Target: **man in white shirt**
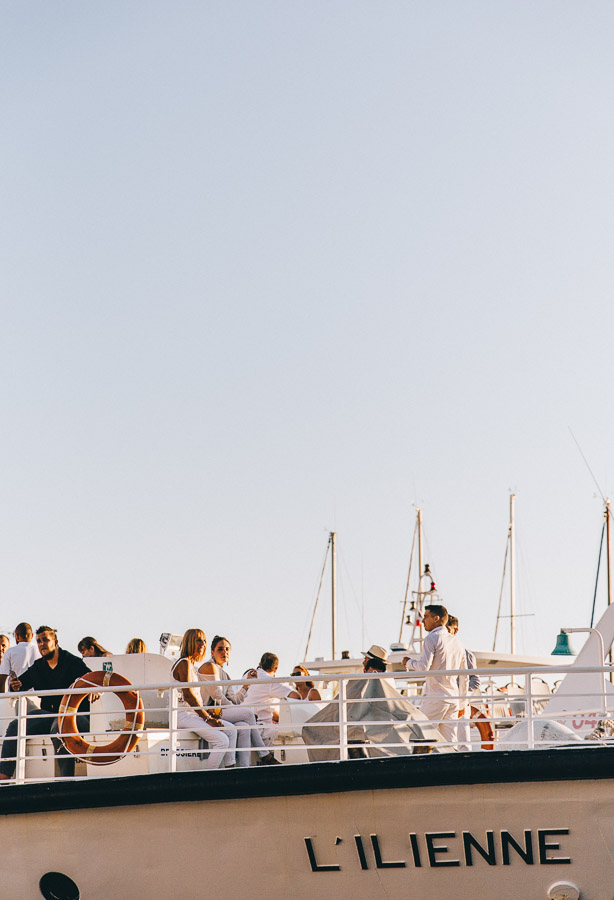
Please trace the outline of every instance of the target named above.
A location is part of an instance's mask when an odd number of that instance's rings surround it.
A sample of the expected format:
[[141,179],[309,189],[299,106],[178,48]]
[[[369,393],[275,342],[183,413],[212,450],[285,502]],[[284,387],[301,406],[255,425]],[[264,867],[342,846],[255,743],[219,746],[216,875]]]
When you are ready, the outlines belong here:
[[279,700],[286,698],[291,694],[300,698],[298,694],[282,683],[273,681],[278,669],[279,659],[274,653],[266,652],[262,657],[257,670],[250,670],[248,678],[266,679],[263,683],[250,684],[248,688],[244,703],[253,709],[259,724],[263,726],[262,735],[265,745],[270,746],[277,733],[276,725],[279,721]]
[[457,728],[459,705],[459,688],[462,695],[466,693],[466,678],[461,678],[460,689],[458,675],[447,675],[444,670],[458,670],[466,668],[466,651],[459,639],[448,632],[446,626],[448,615],[446,608],[438,604],[433,604],[425,607],[423,618],[424,627],[428,633],[425,639],[421,656],[415,660],[405,656],[403,662],[408,671],[442,671],[441,675],[426,677],[420,707],[421,711],[431,720],[437,722],[437,727],[446,741],[455,741]]
[[5,692],[7,679],[11,672],[18,677],[26,671],[40,656],[36,642],[33,638],[32,628],[29,623],[23,622],[16,626],[14,634],[15,635],[16,645],[7,649],[0,664],[0,693]]

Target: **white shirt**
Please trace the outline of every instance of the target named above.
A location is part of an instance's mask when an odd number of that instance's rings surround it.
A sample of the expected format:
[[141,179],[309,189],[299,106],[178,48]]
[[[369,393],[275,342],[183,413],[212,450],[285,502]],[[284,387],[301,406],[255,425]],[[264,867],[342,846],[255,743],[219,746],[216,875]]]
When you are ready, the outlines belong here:
[[277,701],[287,697],[291,692],[291,688],[280,682],[273,681],[271,675],[258,667],[257,672],[257,678],[267,679],[268,683],[250,683],[247,692],[244,703],[253,709],[259,722],[265,724],[271,724],[273,720],[273,706],[278,705]]
[[[225,706],[233,704],[241,704],[245,699],[247,691],[243,686],[222,686],[218,685],[207,688],[201,688],[201,696],[203,700],[203,705],[208,706]],[[198,678],[202,681],[214,681],[231,680],[229,675],[223,668],[216,664],[212,658],[205,662],[212,664],[215,674],[213,675],[205,674],[197,671]]]
[[40,657],[37,644],[34,639],[28,642],[23,640],[6,650],[0,664],[0,675],[9,675],[11,668],[18,677]]
[[[407,663],[407,669],[416,671],[439,670],[458,670],[467,668],[465,648],[457,637],[449,633],[445,626],[438,626],[429,632],[425,639],[421,656],[417,660],[409,659]],[[442,674],[437,676],[426,677],[422,696],[459,698],[459,676]],[[460,693],[466,693],[465,687],[461,684]]]

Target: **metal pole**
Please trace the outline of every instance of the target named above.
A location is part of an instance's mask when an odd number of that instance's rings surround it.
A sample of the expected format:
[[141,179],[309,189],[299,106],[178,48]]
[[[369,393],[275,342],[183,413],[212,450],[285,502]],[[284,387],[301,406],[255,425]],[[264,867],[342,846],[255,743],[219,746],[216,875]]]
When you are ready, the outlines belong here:
[[177,714],[178,710],[177,703],[177,691],[173,686],[168,691],[169,697],[169,749],[168,772],[176,772],[177,762]]
[[[610,507],[610,500],[606,498],[605,505],[606,531],[607,563],[607,598],[608,606],[611,605],[612,600],[611,585],[611,533],[610,524],[611,520]],[[610,646],[608,657],[609,664],[612,665],[612,650]],[[610,680],[612,683],[613,677],[612,672],[610,672]]]
[[27,703],[25,695],[17,698],[17,718],[18,722],[16,748],[16,765],[15,784],[24,784],[26,775],[26,753],[27,711]]
[[346,691],[347,685],[345,680],[342,677],[339,682],[339,694],[338,698],[339,704],[339,721],[340,761],[348,760],[348,740],[347,711],[346,700],[347,696]]
[[422,576],[423,572],[423,543],[422,520],[422,511],[418,507],[417,512],[418,545],[418,564],[419,580]]
[[510,522],[509,526],[510,544],[510,651],[513,656],[515,650],[515,547],[514,524],[514,513],[515,493],[510,494]]
[[526,712],[528,731],[528,749],[534,749],[535,745],[534,738],[533,703],[532,688],[532,674],[525,674],[525,680]]
[[[423,566],[423,539],[422,516],[422,510],[418,507],[417,512],[418,544],[418,599],[415,617],[415,622],[420,621],[420,626],[418,630],[419,639],[418,642],[420,651],[422,650],[423,642],[422,618],[423,614],[423,599],[422,588]],[[415,623],[414,630],[417,627]]]
[[335,531],[330,533],[331,551],[331,574],[332,582],[331,586],[332,614],[332,659],[336,659],[336,554],[335,541],[336,535]]

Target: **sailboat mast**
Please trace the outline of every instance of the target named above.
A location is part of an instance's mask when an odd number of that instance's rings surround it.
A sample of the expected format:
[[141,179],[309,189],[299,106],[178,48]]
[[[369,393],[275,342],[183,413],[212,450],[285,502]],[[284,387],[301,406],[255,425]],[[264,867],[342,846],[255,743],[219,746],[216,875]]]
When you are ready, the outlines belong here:
[[[417,519],[418,541],[418,563],[419,583],[423,572],[423,542],[422,519],[422,512],[420,508],[417,508]],[[420,583],[418,588],[420,591]]]
[[[611,518],[610,503],[609,499],[605,499],[605,506],[606,534],[607,560],[607,598],[608,606],[612,604],[611,576]],[[612,664],[612,648],[610,647],[609,655],[608,657],[610,666]],[[612,673],[610,673],[610,679],[612,682]]]
[[335,545],[336,533],[331,531],[330,535],[331,555],[331,589],[332,623],[332,659],[336,659],[336,549]]
[[511,654],[515,654],[515,545],[514,522],[515,493],[510,494],[510,513],[509,536],[510,560],[510,650]]

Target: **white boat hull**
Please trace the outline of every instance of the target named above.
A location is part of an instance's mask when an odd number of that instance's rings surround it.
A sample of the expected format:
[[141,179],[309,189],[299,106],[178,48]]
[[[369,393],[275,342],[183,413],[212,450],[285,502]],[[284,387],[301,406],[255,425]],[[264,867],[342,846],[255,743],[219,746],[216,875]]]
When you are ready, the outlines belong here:
[[[378,760],[225,773],[190,773],[0,789],[0,838],[11,897],[40,898],[39,879],[47,872],[60,871],[77,883],[83,900],[221,896],[232,898],[385,898],[488,900],[546,900],[551,885],[562,881],[579,887],[581,900],[613,900],[614,782],[605,773],[610,765],[609,749],[571,750]],[[492,773],[500,769],[502,781],[495,781]],[[434,784],[439,772],[445,784]],[[537,775],[530,775],[531,760]]]

